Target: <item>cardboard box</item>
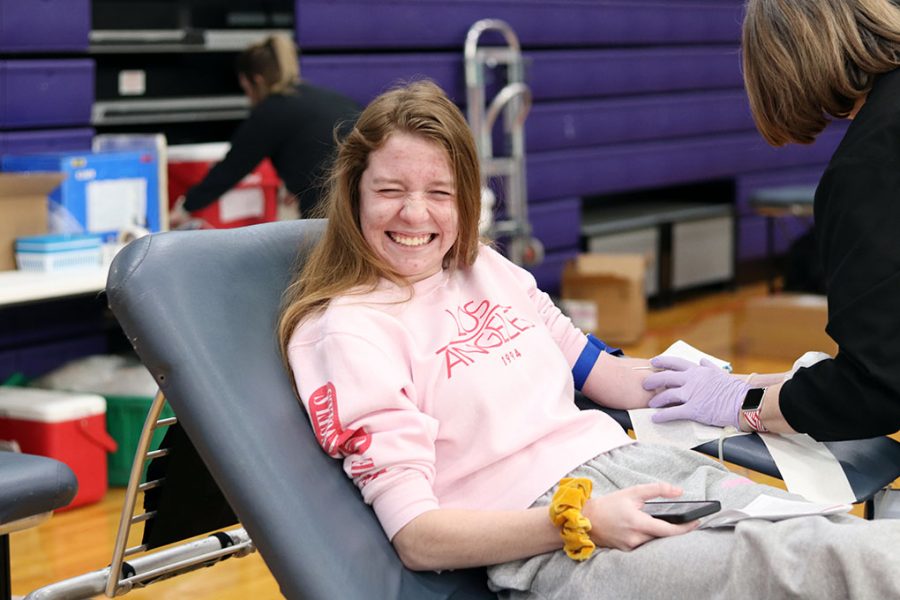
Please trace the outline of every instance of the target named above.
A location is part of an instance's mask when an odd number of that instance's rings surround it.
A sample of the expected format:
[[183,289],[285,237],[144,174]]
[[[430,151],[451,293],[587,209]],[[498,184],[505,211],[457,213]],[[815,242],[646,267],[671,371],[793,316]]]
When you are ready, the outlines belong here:
[[837,351],[837,344],[824,332],[828,320],[826,296],[807,294],[790,294],[786,293],[749,299],[745,306],[739,328],[739,342],[742,351],[756,356],[776,358],[793,361],[808,351],[820,351],[834,356]]
[[656,295],[659,291],[659,263],[660,227],[649,227],[634,230],[590,236],[587,239],[587,249],[590,253],[609,254],[641,254],[647,257],[647,266],[645,270],[645,292],[648,297]]
[[15,270],[15,239],[20,236],[43,234],[47,232],[48,205],[47,196],[63,180],[63,175],[55,173],[33,174],[5,174],[0,174],[0,270]]
[[648,259],[642,254],[583,254],[567,264],[563,272],[561,289],[563,301],[572,300],[590,301],[596,308],[596,326],[590,332],[609,344],[624,345],[638,341],[644,333],[646,325],[647,302],[645,291],[645,274]]
[[158,190],[159,198],[158,205],[161,211],[160,220],[160,230],[165,231],[169,229],[169,205],[167,175],[168,146],[166,136],[161,133],[100,134],[94,136],[90,145],[94,153],[125,151],[152,152],[157,156]]
[[150,151],[131,151],[50,153],[27,155],[7,155],[2,157],[2,169],[7,172],[59,172],[67,176],[49,196],[57,227],[50,226],[53,233],[94,233],[102,235],[105,242],[115,241],[121,232],[139,227],[155,233],[161,230],[163,208],[160,204],[158,155]]

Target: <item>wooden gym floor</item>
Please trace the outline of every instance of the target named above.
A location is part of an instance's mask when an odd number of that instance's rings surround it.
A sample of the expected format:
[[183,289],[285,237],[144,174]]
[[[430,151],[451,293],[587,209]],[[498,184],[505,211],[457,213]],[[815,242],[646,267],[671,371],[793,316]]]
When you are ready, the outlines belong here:
[[[124,494],[123,488],[110,489],[102,502],[57,514],[40,526],[11,535],[12,587],[14,595],[22,595],[47,584],[102,568],[109,564]],[[670,307],[649,312],[647,331],[640,342],[624,348],[630,356],[650,357],[662,351],[677,339],[681,339],[711,354],[731,361],[736,373],[786,371],[793,360],[748,353],[739,335],[744,324],[743,308],[748,299],[766,295],[766,286],[759,284],[732,291],[716,292],[678,301]],[[263,599],[280,597],[278,587],[257,552],[247,557],[236,559],[131,592],[127,597],[137,599],[210,599],[223,600],[252,598]],[[780,480],[749,474],[756,480],[781,486]],[[136,534],[129,546],[138,543]],[[796,335],[802,337],[807,332],[797,331]],[[860,506],[853,511],[861,515]]]

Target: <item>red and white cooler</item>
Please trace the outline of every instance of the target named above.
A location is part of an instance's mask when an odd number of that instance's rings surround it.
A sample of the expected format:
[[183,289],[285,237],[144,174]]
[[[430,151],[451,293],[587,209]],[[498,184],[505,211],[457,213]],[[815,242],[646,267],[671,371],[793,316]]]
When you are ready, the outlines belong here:
[[76,475],[78,482],[78,492],[66,509],[100,501],[107,491],[107,453],[115,451],[117,442],[107,433],[105,420],[106,400],[100,395],[13,387],[0,387],[0,440],[16,441],[22,452],[54,458],[68,465]]
[[[235,186],[210,205],[192,213],[194,217],[199,218],[212,228],[232,228],[277,220],[278,191],[281,183],[269,159],[265,159]],[[212,166],[223,159],[230,146],[227,142],[169,146],[167,153],[168,192],[170,207],[193,186],[200,183]]]

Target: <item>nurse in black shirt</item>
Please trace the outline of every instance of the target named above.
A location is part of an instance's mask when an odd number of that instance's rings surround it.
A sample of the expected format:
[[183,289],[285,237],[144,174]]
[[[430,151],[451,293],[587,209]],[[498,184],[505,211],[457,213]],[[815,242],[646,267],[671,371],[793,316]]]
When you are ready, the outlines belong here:
[[866,438],[900,431],[900,68],[900,8],[890,0],[748,0],[743,30],[743,73],[753,116],[760,133],[773,145],[813,142],[832,118],[853,120],[818,184],[814,207],[815,233],[826,276],[828,305],[827,332],[840,346],[836,356],[799,370],[785,382],[782,375],[755,375],[750,382],[709,366],[697,366],[661,357],[652,360],[664,370],[645,379],[645,388],[662,390],[651,401],[652,407],[666,407],[655,416],[658,421],[686,418],[718,425],[735,425],[744,430],[806,433],[820,441]]
[[231,140],[231,148],[223,160],[212,167],[202,182],[191,188],[170,213],[170,225],[175,228],[190,219],[190,212],[198,210],[214,202],[249,173],[265,158],[269,158],[286,188],[298,200],[300,217],[308,217],[314,213],[321,192],[319,184],[335,149],[335,128],[341,131],[352,126],[359,111],[357,103],[335,92],[300,81],[296,47],[291,39],[283,35],[275,35],[246,49],[238,57],[237,66],[239,82],[252,107],[250,115],[240,126]]

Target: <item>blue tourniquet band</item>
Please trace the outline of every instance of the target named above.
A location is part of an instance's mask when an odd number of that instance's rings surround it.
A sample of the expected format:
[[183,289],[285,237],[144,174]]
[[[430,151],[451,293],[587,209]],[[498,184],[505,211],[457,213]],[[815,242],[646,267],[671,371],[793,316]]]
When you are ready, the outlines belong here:
[[575,389],[580,391],[582,388],[590,372],[598,358],[602,350],[591,342],[590,339],[581,353],[572,369]]
[[625,354],[621,349],[612,347],[607,345],[601,340],[597,338],[592,334],[588,334],[587,337],[590,344],[597,346],[601,350],[615,356],[622,356]]
[[616,356],[620,356],[623,354],[620,349],[607,346],[606,344],[591,334],[587,335],[588,342],[576,361],[572,369],[575,389],[580,391],[599,356],[601,352],[605,351]]

